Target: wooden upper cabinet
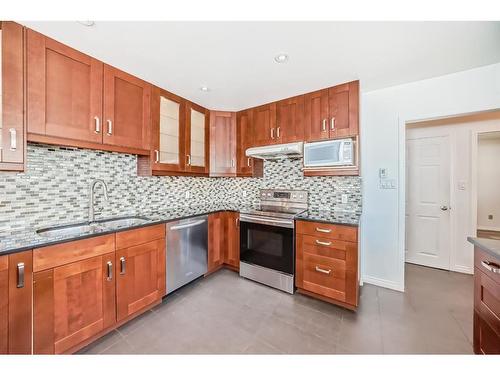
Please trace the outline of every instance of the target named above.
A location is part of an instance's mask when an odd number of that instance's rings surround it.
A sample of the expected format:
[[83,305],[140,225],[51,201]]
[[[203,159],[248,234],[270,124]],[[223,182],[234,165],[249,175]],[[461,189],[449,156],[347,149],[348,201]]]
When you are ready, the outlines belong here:
[[27,132],[54,137],[99,143],[102,143],[102,104],[103,82],[103,63],[93,58],[34,31],[27,29]]
[[23,27],[17,23],[4,21],[0,23],[0,49],[1,53],[0,60],[1,75],[0,82],[0,170],[13,170],[20,171],[24,169],[24,96],[24,76],[23,72],[24,60],[24,54]]
[[303,122],[304,106],[304,96],[299,96],[283,100],[276,103],[276,130],[275,134],[277,143],[285,143],[303,141],[304,137],[304,126]]
[[331,138],[353,137],[359,135],[359,81],[355,81],[333,87],[328,89],[329,101],[328,107],[329,115],[330,137]]
[[252,147],[265,145],[272,144],[277,142],[276,131],[276,103],[272,103],[261,106],[252,109],[252,118],[253,138]]
[[330,137],[329,129],[330,129],[328,113],[328,89],[324,89],[304,95],[304,115],[303,119],[304,129],[304,141],[312,141],[326,139]]
[[236,118],[236,135],[237,167],[237,171],[238,175],[252,175],[252,158],[246,156],[245,152],[247,148],[251,147],[253,140],[252,115],[252,110],[245,110],[237,113]]
[[152,135],[151,139],[152,145],[152,152],[151,159],[153,160],[152,169],[159,172],[180,172],[184,170],[186,161],[185,154],[185,100],[175,95],[157,87],[152,87],[151,106]]
[[150,149],[150,108],[151,86],[150,84],[122,71],[108,65],[104,65],[104,128],[103,143],[118,146],[140,149]]
[[116,251],[117,269],[116,289],[117,311],[117,321],[122,320],[155,302],[159,301],[165,293],[165,278],[161,276],[165,274],[165,232],[163,229],[163,238]]
[[32,350],[32,331],[31,327],[32,311],[32,251],[26,251],[24,252],[0,256],[0,354],[31,354]]
[[195,174],[208,174],[210,154],[209,145],[210,132],[209,125],[209,114],[206,109],[192,102],[186,102],[186,138],[185,142],[186,154],[186,166],[185,171]]
[[236,176],[236,113],[230,112],[210,111],[210,176]]

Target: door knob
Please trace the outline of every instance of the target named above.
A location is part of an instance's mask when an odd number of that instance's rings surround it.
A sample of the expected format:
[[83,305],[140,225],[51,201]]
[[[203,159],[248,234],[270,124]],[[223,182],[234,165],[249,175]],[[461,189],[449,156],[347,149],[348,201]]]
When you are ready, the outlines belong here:
[[446,211],[450,208],[447,206],[442,206],[439,208],[443,211]]

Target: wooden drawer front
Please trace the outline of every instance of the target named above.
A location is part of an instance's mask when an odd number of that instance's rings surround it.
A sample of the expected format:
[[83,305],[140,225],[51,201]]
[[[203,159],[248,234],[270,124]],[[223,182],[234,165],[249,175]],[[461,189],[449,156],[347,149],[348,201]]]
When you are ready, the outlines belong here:
[[323,223],[304,221],[297,221],[296,230],[298,234],[303,234],[321,237],[324,238],[334,239],[352,242],[357,242],[357,236],[358,228],[349,226],[337,225]]
[[500,354],[500,337],[498,333],[494,331],[476,311],[474,311],[474,352],[477,354]]
[[34,272],[37,272],[71,263],[81,260],[105,254],[115,250],[115,243],[114,234],[107,235],[69,242],[57,245],[36,249],[33,252],[33,262]]
[[348,258],[348,254],[357,252],[357,245],[356,243],[327,239],[321,237],[305,235],[299,235],[298,239],[301,243],[304,253],[306,253],[343,260],[345,261]]
[[138,245],[159,239],[165,238],[165,224],[161,224],[152,226],[125,231],[116,233],[116,249],[122,249]]
[[496,273],[488,268],[495,269],[500,268],[500,261],[491,255],[475,247],[474,254],[474,263],[476,268],[477,268],[486,274],[497,283],[500,284],[500,273],[496,272]]
[[475,286],[474,297],[474,304],[475,310],[479,312],[483,320],[485,320],[498,335],[500,335],[500,285],[491,279],[488,275],[477,268],[475,268],[474,282]]
[[304,253],[303,256],[303,289],[328,297],[341,301],[346,301],[346,265],[345,261],[337,259]]

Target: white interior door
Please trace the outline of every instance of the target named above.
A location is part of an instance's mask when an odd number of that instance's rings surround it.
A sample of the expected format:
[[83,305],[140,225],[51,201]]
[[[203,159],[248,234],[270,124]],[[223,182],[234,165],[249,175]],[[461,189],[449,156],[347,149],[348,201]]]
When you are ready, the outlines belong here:
[[450,160],[450,141],[448,135],[430,136],[419,136],[417,132],[413,133],[409,128],[407,137],[406,200],[406,262],[450,270],[450,183],[451,179]]

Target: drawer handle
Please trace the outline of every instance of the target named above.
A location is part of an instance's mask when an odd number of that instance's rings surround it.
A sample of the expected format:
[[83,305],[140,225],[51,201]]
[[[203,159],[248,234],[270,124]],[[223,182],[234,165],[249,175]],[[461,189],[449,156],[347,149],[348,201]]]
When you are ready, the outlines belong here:
[[120,273],[121,275],[125,275],[126,271],[126,264],[125,257],[120,257]]
[[108,261],[107,264],[107,281],[111,281],[113,278],[113,265],[111,261]]
[[25,264],[22,262],[21,262],[17,264],[17,288],[23,288],[25,285]]
[[319,232],[325,233],[329,233],[333,230],[329,229],[325,229],[316,227],[316,231]]
[[318,240],[316,240],[316,243],[320,245],[326,246],[330,246],[332,243],[331,241],[327,242],[322,241]]
[[15,128],[11,128],[9,129],[10,137],[10,150],[12,151],[16,151],[17,149],[17,131]]
[[326,270],[321,268],[318,266],[316,266],[315,269],[318,272],[323,273],[329,275],[331,273],[331,269]]
[[489,271],[498,274],[500,274],[500,266],[494,263],[487,261],[481,261],[482,266],[488,270]]

